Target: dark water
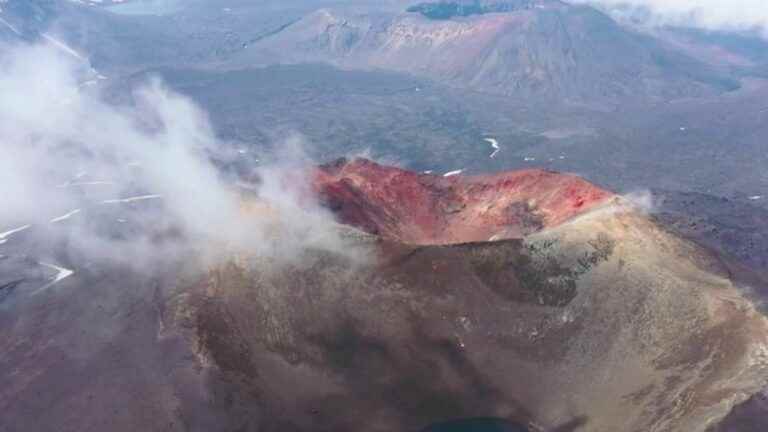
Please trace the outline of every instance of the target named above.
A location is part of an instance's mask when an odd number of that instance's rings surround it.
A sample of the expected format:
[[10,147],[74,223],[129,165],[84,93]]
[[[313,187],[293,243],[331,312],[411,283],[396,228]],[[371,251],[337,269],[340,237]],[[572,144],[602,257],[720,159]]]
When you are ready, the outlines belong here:
[[462,419],[438,423],[431,425],[420,432],[530,432],[528,428],[524,426],[501,419],[493,418],[470,418],[468,419]]

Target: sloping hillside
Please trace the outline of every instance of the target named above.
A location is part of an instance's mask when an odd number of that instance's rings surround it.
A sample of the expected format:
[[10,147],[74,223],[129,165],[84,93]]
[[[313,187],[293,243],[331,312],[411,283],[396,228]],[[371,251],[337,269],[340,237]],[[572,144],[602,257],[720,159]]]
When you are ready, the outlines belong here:
[[637,98],[673,98],[709,94],[735,89],[738,84],[707,65],[667,46],[650,36],[634,32],[617,24],[609,17],[589,7],[569,5],[558,1],[538,0],[501,12],[470,14],[433,19],[424,11],[399,14],[354,13],[342,10],[323,9],[309,15],[283,30],[248,47],[234,63],[243,65],[275,61],[289,63],[323,61],[350,68],[378,68],[407,72],[477,89],[521,96],[535,94],[595,100],[606,100],[626,96]]

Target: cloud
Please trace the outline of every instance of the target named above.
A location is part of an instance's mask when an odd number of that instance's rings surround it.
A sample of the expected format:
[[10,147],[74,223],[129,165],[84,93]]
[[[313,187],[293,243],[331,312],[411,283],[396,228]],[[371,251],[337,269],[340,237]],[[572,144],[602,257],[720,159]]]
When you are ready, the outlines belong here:
[[[209,261],[229,258],[231,254],[301,259],[304,251],[320,249],[357,256],[340,237],[332,215],[315,203],[304,174],[311,163],[296,150],[253,172],[258,179],[253,192],[245,198],[212,160],[231,159],[233,152],[217,139],[204,112],[187,98],[169,91],[159,80],[151,80],[134,90],[133,103],[119,106],[107,103],[97,86],[88,84],[91,67],[51,46],[38,45],[0,49],[0,232],[29,223],[47,241],[67,244],[69,252],[89,261],[106,259],[136,266],[162,266],[168,257],[193,256]],[[301,148],[300,139],[294,137],[284,147]],[[13,251],[14,241],[2,244],[3,252]]]
[[735,0],[731,1],[711,0],[574,0],[573,3],[586,3],[600,6],[619,16],[636,16],[643,15],[659,23],[690,26],[713,30],[760,30],[764,32],[768,24],[768,2],[761,0]]
[[652,214],[657,212],[660,205],[658,198],[653,195],[650,190],[637,190],[628,193],[622,196],[623,199],[630,203],[633,208],[645,214]]

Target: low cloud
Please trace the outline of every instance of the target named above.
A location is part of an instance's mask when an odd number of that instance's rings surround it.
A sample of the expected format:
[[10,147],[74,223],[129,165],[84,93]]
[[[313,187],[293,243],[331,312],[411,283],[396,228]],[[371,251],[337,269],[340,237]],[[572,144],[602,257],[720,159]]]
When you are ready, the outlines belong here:
[[647,214],[657,213],[660,204],[659,200],[654,196],[650,190],[635,190],[622,196],[623,199],[630,203],[633,208]]
[[[161,265],[165,257],[202,256],[209,260],[222,259],[224,250],[241,255],[269,255],[298,260],[306,248],[348,253],[349,249],[338,235],[333,217],[313,200],[305,175],[311,162],[300,156],[300,138],[292,138],[285,146],[295,150],[278,158],[278,162],[254,170],[253,177],[259,179],[246,199],[212,160],[231,158],[232,151],[217,139],[204,112],[183,96],[171,92],[156,79],[136,88],[131,105],[116,106],[106,102],[92,78],[90,66],[52,47],[40,45],[0,49],[0,181],[0,232],[30,224],[36,232],[58,238],[86,260],[109,259],[140,266]],[[1,246],[3,253],[13,253],[13,238]]]
[[626,17],[641,17],[659,24],[665,24],[689,26],[712,30],[758,30],[767,35],[768,21],[768,3],[763,0],[735,0],[731,1],[711,0],[574,0],[573,3],[585,3],[603,7],[613,14]]

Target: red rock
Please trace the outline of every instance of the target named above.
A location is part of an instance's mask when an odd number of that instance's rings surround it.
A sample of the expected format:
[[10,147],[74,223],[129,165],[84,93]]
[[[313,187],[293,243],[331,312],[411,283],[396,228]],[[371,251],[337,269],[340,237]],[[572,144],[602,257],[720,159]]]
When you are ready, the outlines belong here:
[[325,205],[335,213],[341,222],[389,239],[415,244],[442,244],[487,241],[491,239],[517,238],[535,231],[560,224],[606,201],[615,195],[576,176],[549,171],[532,169],[488,175],[444,177],[420,174],[394,167],[380,165],[367,159],[343,160],[320,167],[314,175],[313,187]]

